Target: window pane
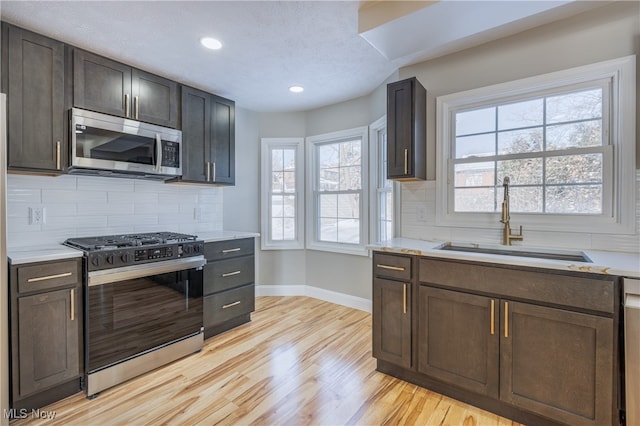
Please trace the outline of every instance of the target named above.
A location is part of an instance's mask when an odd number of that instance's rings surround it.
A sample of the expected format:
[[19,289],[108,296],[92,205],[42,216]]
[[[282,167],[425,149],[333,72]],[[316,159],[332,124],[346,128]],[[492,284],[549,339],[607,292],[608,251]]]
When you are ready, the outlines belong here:
[[339,144],[325,144],[323,145],[318,145],[319,168],[339,167]]
[[279,171],[283,170],[283,153],[282,149],[273,149],[271,152],[271,156],[272,170],[275,171]]
[[581,147],[598,146],[602,145],[602,120],[593,120],[584,122],[560,125],[549,126],[547,129],[547,151]]
[[546,188],[546,212],[551,213],[597,214],[602,213],[602,185],[578,185],[574,186],[554,186]]
[[348,190],[359,190],[361,187],[361,166],[351,166],[349,167],[341,167],[339,172],[340,176],[340,183],[339,190],[343,191]]
[[272,175],[272,192],[277,193],[279,193],[283,191],[283,180],[284,182],[283,173],[281,172],[273,172]]
[[513,129],[521,128],[525,127],[538,126],[543,124],[543,99],[536,99],[509,104],[498,107],[498,130]]
[[295,150],[293,149],[284,149],[283,152],[283,170],[295,171]]
[[[510,212],[516,212],[541,213],[543,210],[543,196],[542,198],[543,190],[541,185],[537,187],[512,187],[509,189],[510,199]],[[499,200],[503,200],[503,195],[499,195]]]
[[319,173],[320,182],[319,183],[319,191],[336,191],[339,189],[340,173],[340,168],[326,168],[320,170]]
[[338,220],[335,218],[320,218],[319,241],[333,242],[337,242],[338,234]]
[[598,183],[602,182],[602,154],[587,154],[583,155],[578,155],[551,157],[546,159],[546,181],[548,184],[569,183]]
[[360,140],[356,141],[342,142],[339,144],[340,148],[340,166],[360,165],[361,161],[361,157]]
[[320,212],[320,217],[331,218],[337,218],[337,205],[338,203],[337,194],[321,194],[319,198],[320,206],[319,210]]
[[461,112],[455,113],[456,127],[456,136],[463,135],[495,131],[495,107],[491,107],[472,111]]
[[345,243],[359,244],[360,240],[359,233],[360,224],[358,219],[338,219],[338,242]]
[[290,218],[295,218],[296,216],[296,196],[294,195],[283,196],[283,217]]
[[283,220],[283,239],[286,240],[294,240],[296,239],[295,232],[295,219],[291,218],[286,218],[284,219]]
[[456,137],[455,154],[455,158],[462,158],[486,156],[490,156],[495,155],[495,133],[486,134],[470,136]]
[[283,215],[283,197],[279,195],[272,195],[271,200],[271,216],[274,217],[282,217]]
[[498,182],[501,186],[505,176],[509,176],[511,185],[517,185],[542,184],[542,158],[533,158],[531,159],[525,159],[501,161],[497,162],[498,176]]
[[295,192],[296,188],[295,175],[295,171],[285,171],[287,172],[283,172],[283,191],[286,192]]
[[543,151],[543,147],[542,143],[543,139],[543,128],[541,127],[529,129],[500,132],[498,134],[498,152],[500,155]]
[[272,218],[271,235],[272,240],[283,240],[283,219],[279,218]]
[[494,192],[494,187],[489,188],[457,188],[454,190],[455,204],[455,211],[462,212],[491,212],[495,211]]
[[340,218],[359,218],[360,206],[360,194],[339,194],[338,199],[337,216]]
[[560,95],[547,98],[547,122],[552,123],[594,118],[602,118],[602,89],[598,88],[579,92]]
[[477,163],[455,164],[455,186],[458,187],[485,186],[494,186],[494,162],[485,162],[481,163]]

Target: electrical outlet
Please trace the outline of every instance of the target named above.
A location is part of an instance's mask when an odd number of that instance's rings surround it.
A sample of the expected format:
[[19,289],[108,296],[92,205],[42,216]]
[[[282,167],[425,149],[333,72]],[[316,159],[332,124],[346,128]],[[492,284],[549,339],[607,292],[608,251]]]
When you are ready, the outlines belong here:
[[421,206],[417,208],[417,221],[422,222],[426,222],[427,220],[427,208],[423,206]]
[[194,210],[194,220],[197,221],[201,221],[202,219],[202,207],[195,207]]
[[44,223],[45,223],[45,211],[44,207],[30,207],[29,210],[29,224],[32,225],[40,225]]

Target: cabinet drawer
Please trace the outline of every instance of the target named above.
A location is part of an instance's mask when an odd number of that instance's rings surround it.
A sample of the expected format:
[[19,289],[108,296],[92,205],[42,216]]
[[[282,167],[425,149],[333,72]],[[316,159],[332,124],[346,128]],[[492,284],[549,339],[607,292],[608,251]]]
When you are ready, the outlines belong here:
[[410,257],[400,255],[384,254],[376,252],[373,257],[374,275],[402,280],[411,280],[411,272],[412,258]]
[[225,290],[243,285],[249,284],[254,282],[254,256],[249,256],[240,258],[213,262],[205,265],[204,272],[204,293],[208,294]]
[[221,241],[208,243],[205,244],[205,258],[210,261],[215,260],[226,259],[243,256],[252,255],[254,254],[254,238],[247,238],[245,239],[241,239]]
[[74,285],[80,282],[81,272],[81,262],[78,260],[67,260],[63,261],[46,263],[39,263],[22,266],[17,268],[18,288],[19,293],[46,290],[58,287]]
[[247,314],[255,310],[255,297],[254,284],[249,285],[204,297],[204,328],[220,324],[231,319],[241,315]]

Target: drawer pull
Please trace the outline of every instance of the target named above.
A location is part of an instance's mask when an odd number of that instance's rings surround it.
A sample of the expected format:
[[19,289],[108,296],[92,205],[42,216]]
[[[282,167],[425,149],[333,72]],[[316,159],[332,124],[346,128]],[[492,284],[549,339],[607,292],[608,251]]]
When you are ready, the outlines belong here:
[[70,292],[70,317],[71,321],[74,321],[75,319],[75,289],[71,289]]
[[385,269],[395,271],[405,272],[405,268],[403,267],[398,267],[380,264],[377,264],[376,266],[381,269]]
[[28,279],[27,282],[30,283],[48,280],[66,277],[68,277],[72,275],[71,271],[70,272],[64,273],[53,275],[40,277],[32,278]]
[[242,272],[240,270],[236,271],[227,273],[224,273],[220,276],[224,277],[228,277],[240,274]]
[[222,250],[222,253],[225,254],[230,253],[237,252],[241,250],[241,248],[234,248],[232,249],[226,249]]
[[231,307],[239,305],[241,302],[242,301],[238,301],[228,304],[222,306],[222,309],[226,309]]

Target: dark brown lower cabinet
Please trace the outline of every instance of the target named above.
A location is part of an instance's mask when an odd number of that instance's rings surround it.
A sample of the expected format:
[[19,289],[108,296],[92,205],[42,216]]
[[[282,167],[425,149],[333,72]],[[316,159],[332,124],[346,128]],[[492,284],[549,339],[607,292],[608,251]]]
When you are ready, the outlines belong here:
[[390,362],[410,369],[412,360],[411,353],[412,349],[411,338],[411,296],[410,292],[411,284],[402,282],[378,278],[374,278],[373,285],[373,357]]
[[418,371],[477,393],[498,398],[499,392],[499,337],[495,321],[496,300],[483,296],[439,289],[420,285],[419,290],[419,313],[417,342],[419,355],[418,362]]
[[11,407],[17,410],[26,409],[36,409],[80,391],[83,372],[83,315],[82,264],[80,259],[14,265],[10,266],[10,293]]
[[611,424],[613,416],[611,398],[613,385],[614,353],[613,319],[523,303],[502,301],[503,320],[502,325],[500,399],[535,413],[572,425],[600,425]]

